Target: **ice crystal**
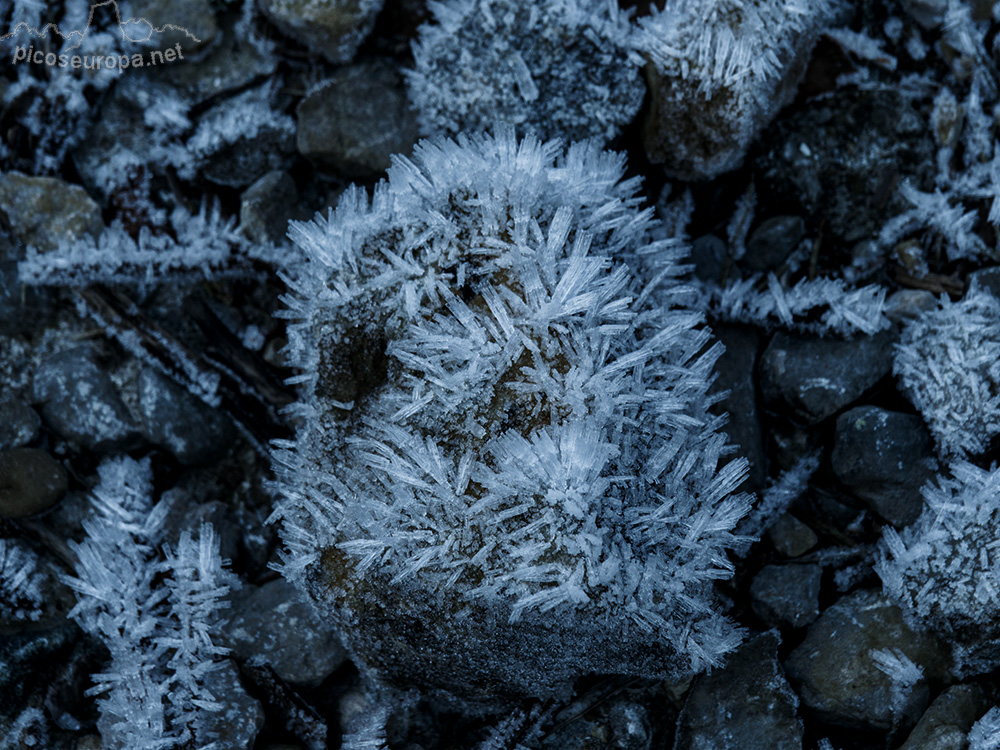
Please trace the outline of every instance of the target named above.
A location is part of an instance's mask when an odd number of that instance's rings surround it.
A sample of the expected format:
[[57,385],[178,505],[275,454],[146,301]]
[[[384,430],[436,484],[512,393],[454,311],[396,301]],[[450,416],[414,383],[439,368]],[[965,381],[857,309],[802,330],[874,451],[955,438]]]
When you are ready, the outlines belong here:
[[211,747],[211,727],[202,713],[220,708],[205,684],[205,677],[221,666],[218,658],[225,650],[212,643],[222,597],[228,590],[231,576],[222,569],[217,539],[210,525],[203,525],[198,539],[184,531],[175,552],[160,546],[167,506],[163,501],[153,505],[149,463],[124,458],[108,461],[99,468],[100,482],[94,492],[95,515],[83,521],[87,536],[81,543],[70,542],[77,557],[76,576],[65,580],[78,594],[78,603],[70,613],[84,629],[104,642],[111,654],[107,671],[94,675],[96,686],[89,692],[104,696],[99,702],[102,718],[99,724],[106,747],[122,750],[155,750],[184,746],[195,740],[203,750]]
[[27,547],[12,539],[0,538],[0,605],[4,610],[4,616],[17,620],[38,620],[41,615],[41,608],[43,603],[42,586],[43,577],[38,568],[38,557]]
[[609,0],[447,0],[430,5],[435,20],[422,26],[414,50],[414,70],[408,74],[409,91],[424,134],[456,134],[471,131],[485,131],[499,122],[510,123],[543,139],[554,137],[576,140],[591,137],[606,141],[617,135],[639,110],[645,92],[639,73],[641,60],[631,49],[631,30],[626,16]]
[[1000,750],[1000,707],[994,707],[979,719],[972,728],[967,738],[969,750]]
[[398,158],[371,200],[352,189],[328,217],[292,226],[290,234],[309,259],[290,299],[290,350],[304,389],[299,437],[276,454],[286,496],[278,511],[287,548],[285,574],[331,608],[356,656],[386,681],[450,689],[472,704],[512,695],[560,693],[574,676],[589,672],[681,675],[715,664],[740,638],[714,607],[711,583],[732,573],[724,551],[738,541],[730,532],[749,507],[747,497],[732,494],[747,472],[742,458],[718,468],[725,444],[707,392],[718,351],[698,314],[685,308],[690,294],[677,280],[684,251],[670,241],[650,241],[651,209],[640,209],[634,180],[622,181],[623,159],[587,142],[567,150],[504,131],[498,135],[421,142],[412,161]]
[[645,144],[654,162],[664,163],[668,171],[682,178],[709,178],[739,166],[751,141],[793,95],[817,35],[836,18],[837,4],[828,0],[672,0],[661,10],[644,19],[638,45],[647,56],[655,74],[651,79],[653,102],[646,123]]
[[917,522],[899,532],[886,525],[875,568],[882,580],[886,594],[903,609],[905,616],[916,626],[932,630],[951,642],[958,674],[972,674],[993,670],[1000,662],[1000,632],[996,625],[1000,611],[1000,559],[997,552],[1000,521],[996,500],[1000,493],[1000,470],[985,470],[960,460],[950,466],[951,478],[941,478],[923,487],[924,509]]
[[779,328],[824,336],[832,334],[847,337],[860,333],[870,335],[891,326],[885,312],[886,289],[875,284],[852,289],[840,279],[802,279],[787,289],[772,272],[766,276],[755,274],[723,286],[706,282],[702,288],[704,306],[714,315],[723,320],[753,324],[768,329]]
[[959,456],[982,453],[1000,431],[1000,302],[988,292],[976,291],[957,303],[942,297],[937,307],[908,322],[896,350],[894,370],[904,392],[924,417],[942,454]]

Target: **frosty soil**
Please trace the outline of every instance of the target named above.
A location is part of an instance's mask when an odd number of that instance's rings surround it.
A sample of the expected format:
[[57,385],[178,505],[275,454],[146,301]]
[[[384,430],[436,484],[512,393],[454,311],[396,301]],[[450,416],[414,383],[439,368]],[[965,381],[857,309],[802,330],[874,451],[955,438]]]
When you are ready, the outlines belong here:
[[12,63],[27,62],[31,64],[53,67],[94,70],[103,68],[109,70],[117,68],[120,73],[129,67],[136,68],[184,59],[179,42],[174,47],[166,50],[154,50],[149,53],[148,63],[142,54],[124,55],[71,55],[35,50],[32,45],[26,48],[20,46],[16,47],[13,54]]

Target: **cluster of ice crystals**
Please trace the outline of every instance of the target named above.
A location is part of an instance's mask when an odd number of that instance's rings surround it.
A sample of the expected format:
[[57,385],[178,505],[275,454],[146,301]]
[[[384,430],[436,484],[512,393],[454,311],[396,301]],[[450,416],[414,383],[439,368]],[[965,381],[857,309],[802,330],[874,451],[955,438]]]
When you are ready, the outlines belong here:
[[41,617],[42,597],[42,575],[38,569],[38,558],[31,549],[15,540],[0,538],[0,606],[4,607],[4,617],[11,617],[15,620],[37,620]]
[[149,463],[123,458],[106,461],[99,469],[100,483],[94,491],[95,514],[83,522],[88,536],[81,543],[70,542],[77,557],[76,576],[65,580],[78,594],[78,603],[70,613],[86,631],[103,641],[112,655],[107,671],[93,676],[97,685],[89,692],[105,696],[98,702],[103,716],[99,724],[106,747],[122,750],[154,750],[177,747],[213,747],[211,730],[203,715],[220,707],[205,684],[205,678],[222,665],[217,658],[226,651],[213,643],[223,596],[227,593],[231,575],[222,569],[217,539],[210,525],[203,525],[198,538],[184,531],[175,552],[160,546],[167,506],[164,502],[153,504]]
[[[292,226],[291,236],[309,259],[290,299],[292,358],[304,373],[303,426],[291,450],[278,453],[288,495],[279,510],[288,551],[286,574],[338,608],[365,596],[388,598],[373,582],[457,607],[448,626],[470,628],[464,647],[488,662],[487,631],[477,632],[467,615],[487,612],[499,631],[525,617],[555,611],[548,626],[628,638],[654,637],[676,671],[698,670],[717,662],[739,637],[713,607],[711,583],[733,571],[724,551],[738,541],[731,532],[748,508],[747,497],[732,495],[747,470],[744,459],[719,467],[726,441],[708,410],[712,367],[719,354],[699,315],[684,308],[691,295],[677,282],[683,251],[672,241],[650,242],[651,210],[639,208],[635,180],[623,181],[623,159],[586,142],[567,150],[504,131],[498,135],[422,142],[412,162],[399,158],[370,201],[356,189],[326,218]],[[552,682],[591,670],[601,649],[567,642],[562,650],[583,653],[578,664],[556,652]],[[330,574],[331,560],[345,560],[352,573],[340,580]],[[532,670],[528,654],[524,664],[504,668]]]
[[502,121],[546,139],[556,137],[574,140],[593,137],[606,142],[618,134],[639,110],[645,90],[639,74],[641,60],[631,48],[632,31],[626,16],[609,0],[446,0],[429,4],[435,20],[422,26],[414,51],[414,70],[407,74],[410,94],[424,134],[454,134],[485,131]]
[[939,478],[923,488],[924,509],[918,521],[899,532],[886,525],[875,569],[882,579],[885,593],[901,607],[913,624],[936,632],[951,642],[958,674],[973,674],[993,670],[1000,661],[1000,632],[996,624],[1000,615],[1000,511],[1000,470],[986,470],[960,460],[950,466],[951,478]]
[[750,143],[793,95],[817,35],[836,18],[836,3],[824,0],[671,0],[658,12],[642,20],[638,44],[656,70],[651,83],[653,102],[646,125],[646,144],[652,160],[664,163],[668,171],[684,178],[710,178],[739,166]]
[[1000,430],[1000,302],[986,291],[976,291],[957,303],[943,297],[937,307],[924,313],[906,325],[895,355],[894,370],[906,395],[922,414],[943,454],[960,456],[983,453]]

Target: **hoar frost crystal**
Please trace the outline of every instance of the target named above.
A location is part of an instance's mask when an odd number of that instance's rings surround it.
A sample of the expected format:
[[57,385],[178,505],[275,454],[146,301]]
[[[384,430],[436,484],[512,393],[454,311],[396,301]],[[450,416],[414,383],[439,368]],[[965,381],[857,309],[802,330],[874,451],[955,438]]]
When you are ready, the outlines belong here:
[[747,496],[732,494],[747,472],[745,460],[728,460],[720,419],[709,415],[711,371],[720,352],[699,314],[684,308],[692,295],[677,281],[685,251],[676,241],[650,239],[651,210],[640,208],[636,180],[623,181],[624,159],[584,142],[568,149],[504,132],[498,135],[421,142],[411,161],[398,158],[371,198],[352,188],[329,217],[292,225],[290,235],[309,260],[291,281],[289,350],[304,387],[298,438],[275,451],[284,497],[278,511],[286,546],[284,572],[333,616],[356,659],[374,681],[462,699],[472,711],[522,697],[564,695],[575,677],[592,672],[674,677],[713,665],[739,642],[739,632],[714,606],[712,582],[732,575],[725,551],[739,540],[731,530],[750,507]]

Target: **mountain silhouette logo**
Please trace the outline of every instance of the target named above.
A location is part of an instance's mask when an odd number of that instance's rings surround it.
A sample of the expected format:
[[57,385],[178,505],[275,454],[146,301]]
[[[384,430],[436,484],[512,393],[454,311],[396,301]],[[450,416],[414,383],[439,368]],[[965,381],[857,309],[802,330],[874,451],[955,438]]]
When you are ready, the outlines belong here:
[[63,52],[79,48],[86,37],[94,18],[97,9],[110,6],[114,13],[118,28],[124,41],[139,43],[150,41],[154,34],[160,34],[169,31],[181,32],[195,43],[201,43],[199,39],[186,28],[170,24],[155,26],[145,18],[129,18],[123,22],[117,0],[104,0],[103,2],[93,3],[90,7],[87,23],[83,29],[66,32],[62,31],[57,24],[51,23],[45,25],[40,30],[24,22],[20,22],[8,33],[0,37],[0,41],[7,40],[23,32],[39,38],[47,38],[50,31],[66,42],[73,42],[67,47],[63,48]]

